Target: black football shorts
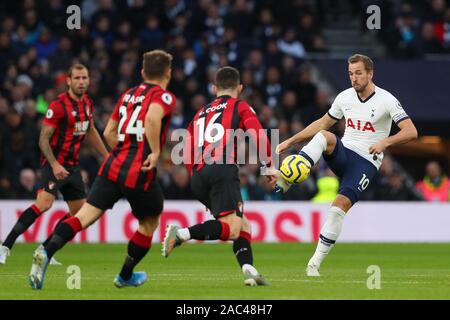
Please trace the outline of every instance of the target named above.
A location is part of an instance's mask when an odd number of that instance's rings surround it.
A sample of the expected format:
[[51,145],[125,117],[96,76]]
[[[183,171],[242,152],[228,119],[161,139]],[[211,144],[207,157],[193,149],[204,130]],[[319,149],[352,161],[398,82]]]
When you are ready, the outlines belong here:
[[157,216],[161,214],[163,210],[163,205],[164,197],[160,186],[157,181],[152,181],[149,187],[146,191],[139,189],[133,189],[127,188],[102,176],[97,176],[88,195],[87,202],[97,208],[104,210],[111,209],[117,201],[123,198],[127,199],[131,207],[133,215],[138,219],[142,219],[149,216]]
[[211,165],[206,165],[198,171],[194,171],[191,181],[191,186],[193,193],[197,199],[205,205],[216,219],[223,216],[236,212],[236,216],[243,217],[243,203],[240,191],[240,182],[238,174],[239,168],[233,164],[213,164]]
[[39,190],[44,190],[52,194],[56,197],[57,195],[57,191],[59,190],[63,196],[63,199],[66,201],[81,200],[86,198],[85,186],[82,179],[80,168],[76,166],[72,167],[64,167],[70,173],[65,179],[59,180],[54,176],[53,171],[48,161],[41,169],[41,177],[39,185],[40,185]]

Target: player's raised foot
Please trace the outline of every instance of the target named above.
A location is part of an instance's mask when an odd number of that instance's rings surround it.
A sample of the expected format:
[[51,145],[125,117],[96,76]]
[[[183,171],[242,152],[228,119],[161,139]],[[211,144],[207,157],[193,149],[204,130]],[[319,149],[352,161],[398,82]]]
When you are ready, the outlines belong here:
[[274,188],[275,192],[280,192],[285,193],[289,190],[292,185],[292,184],[288,182],[279,174],[277,176],[277,180]]
[[[63,264],[58,261],[53,257],[50,260],[49,265],[60,266]],[[45,250],[43,245],[41,245],[43,244],[39,245],[37,249],[36,248],[35,252],[40,250],[42,250],[40,251]]]
[[31,269],[29,277],[29,282],[32,289],[42,289],[43,284],[45,276],[49,261],[46,250],[36,250],[33,255],[33,260]]
[[123,278],[119,275],[118,274],[114,280],[114,284],[117,288],[130,287],[137,287],[142,285],[149,280],[146,272],[133,272],[133,273],[130,279],[126,280],[122,279]]
[[167,225],[166,227],[166,231],[165,236],[163,241],[162,254],[163,256],[167,258],[173,250],[176,247],[181,245],[183,241],[183,240],[178,237],[177,232],[180,228],[178,226],[174,225]]
[[1,245],[0,248],[0,265],[4,265],[6,262],[7,257],[10,256],[10,251],[8,247]]
[[311,263],[310,262],[307,266],[306,271],[306,275],[309,277],[320,277],[319,269],[315,264]]

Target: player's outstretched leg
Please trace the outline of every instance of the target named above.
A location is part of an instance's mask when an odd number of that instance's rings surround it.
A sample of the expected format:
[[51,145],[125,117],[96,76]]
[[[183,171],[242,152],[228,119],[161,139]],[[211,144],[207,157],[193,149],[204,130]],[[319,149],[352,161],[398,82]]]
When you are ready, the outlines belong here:
[[228,223],[217,220],[209,220],[199,224],[194,225],[188,228],[180,228],[174,225],[168,225],[166,228],[166,233],[163,242],[162,254],[164,257],[168,257],[175,247],[179,246],[182,243],[191,239],[202,240],[222,240],[224,241],[229,240],[230,232],[230,227]]
[[[184,241],[178,234],[178,233],[181,228],[175,225],[171,224],[170,224],[166,226],[164,239],[163,240],[162,251],[162,255],[167,258],[173,250],[176,247],[181,245]],[[184,237],[186,237],[186,241],[190,239],[190,234]],[[186,227],[185,230],[188,234],[189,230]]]
[[131,286],[136,287],[144,284],[148,279],[148,275],[144,272],[133,272],[136,265],[143,259],[150,249],[152,240],[152,236],[148,236],[142,233],[138,229],[135,233],[131,239],[128,244],[128,248],[127,255],[124,262],[120,274],[118,274],[114,280],[114,285],[118,288],[127,287]]
[[103,214],[103,210],[95,207],[88,203],[85,203],[76,216],[69,218],[63,222],[56,228],[47,244],[46,244],[42,250],[35,252],[29,278],[31,287],[34,289],[40,289],[42,288],[48,264],[53,255],[59,250],[68,242],[73,239],[78,232],[90,225],[97,220]]
[[331,250],[339,236],[341,232],[345,215],[345,211],[340,208],[336,206],[332,206],[329,210],[327,219],[325,223],[320,232],[320,237],[315,253],[309,261],[307,266],[306,271],[307,276],[312,277],[316,277],[320,276],[319,270],[322,262]]
[[33,261],[29,277],[30,285],[33,289],[41,289],[42,287],[49,262],[53,255],[75,236],[78,232],[82,230],[82,225],[80,221],[77,217],[71,217],[59,225],[54,232],[49,242],[44,247],[42,250],[36,250],[33,256]]
[[316,163],[317,163],[324,152],[327,152],[327,148],[333,150],[336,143],[336,139],[333,133],[322,130],[315,135],[307,145],[302,148],[299,154],[305,158],[310,163],[311,167]]
[[269,284],[253,265],[253,256],[251,244],[251,227],[250,223],[244,215],[242,222],[242,227],[239,236],[239,238],[233,241],[233,251],[238,262],[241,267],[242,271],[244,275],[244,284],[250,286],[256,286],[269,285]]
[[38,217],[49,209],[52,205],[54,201],[55,197],[54,195],[45,191],[42,191],[38,193],[35,204],[26,209],[22,214],[10,232],[0,248],[0,264],[5,264],[7,256],[9,256],[12,248],[17,238],[27,230],[35,221]]
[[[36,248],[35,252],[44,250],[44,248],[49,242],[53,234],[50,234],[46,240],[40,245]],[[54,230],[56,230],[60,224],[72,216],[70,214],[66,214],[59,220],[55,226]],[[51,257],[50,262],[49,260],[49,265],[56,265],[58,266],[63,264],[61,263],[54,258],[56,257]]]
[[53,195],[45,191],[41,191],[43,192],[39,192],[35,203],[24,211],[8,235],[3,243],[0,247],[0,264],[5,264],[7,258],[10,254],[12,248],[18,237],[22,234],[34,223],[37,218],[51,207],[55,198]]
[[[327,154],[331,154],[334,149],[336,145],[336,136],[328,131],[322,130],[316,134],[307,145],[303,147],[299,154],[306,162],[310,164],[309,168],[306,168],[309,170],[318,162],[323,153]],[[284,180],[281,175],[277,175],[277,181],[275,189],[277,191],[287,192],[292,185],[292,184]],[[309,174],[309,172],[305,172],[305,174]]]

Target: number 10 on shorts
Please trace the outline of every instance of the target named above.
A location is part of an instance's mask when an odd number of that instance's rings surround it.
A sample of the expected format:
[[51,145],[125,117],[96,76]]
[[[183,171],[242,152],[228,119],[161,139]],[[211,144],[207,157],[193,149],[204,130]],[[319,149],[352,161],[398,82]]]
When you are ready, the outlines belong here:
[[367,178],[366,174],[363,174],[363,175],[360,181],[359,182],[358,190],[362,192],[363,191],[367,188],[370,182],[371,181]]

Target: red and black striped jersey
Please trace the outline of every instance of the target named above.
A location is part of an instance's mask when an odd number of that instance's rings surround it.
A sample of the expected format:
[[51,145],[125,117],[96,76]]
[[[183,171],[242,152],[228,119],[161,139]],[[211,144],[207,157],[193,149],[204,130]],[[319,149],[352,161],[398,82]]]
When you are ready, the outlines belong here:
[[245,136],[242,140],[238,133],[240,128],[242,133],[248,134],[256,145],[258,153],[262,158],[260,160],[270,166],[271,160],[271,147],[266,133],[256,115],[255,111],[244,101],[233,98],[227,95],[217,97],[214,101],[200,109],[195,115],[188,127],[188,135],[184,151],[184,162],[191,175],[194,168],[198,172],[204,165],[216,163],[223,164],[236,164],[236,157],[238,144],[245,141]]
[[112,119],[118,122],[118,143],[105,160],[99,170],[98,175],[102,176],[114,182],[117,182],[128,188],[135,189],[147,190],[155,175],[155,170],[144,172],[141,169],[143,163],[151,152],[150,146],[145,135],[145,118],[150,104],[155,103],[159,104],[163,108],[164,114],[162,121],[160,139],[161,148],[166,139],[166,134],[170,124],[171,115],[176,103],[174,95],[168,91],[163,90],[160,86],[153,84],[143,83],[138,86],[132,88],[126,91],[119,99],[111,116]]
[[[79,152],[81,144],[85,137],[90,125],[93,116],[94,106],[93,102],[86,94],[79,100],[74,100],[67,91],[59,95],[50,105],[47,111],[46,116],[43,121],[43,125],[50,126],[56,129],[49,142],[57,162],[64,166],[74,166],[78,165],[79,159]],[[43,155],[41,161],[42,166],[48,161]]]

